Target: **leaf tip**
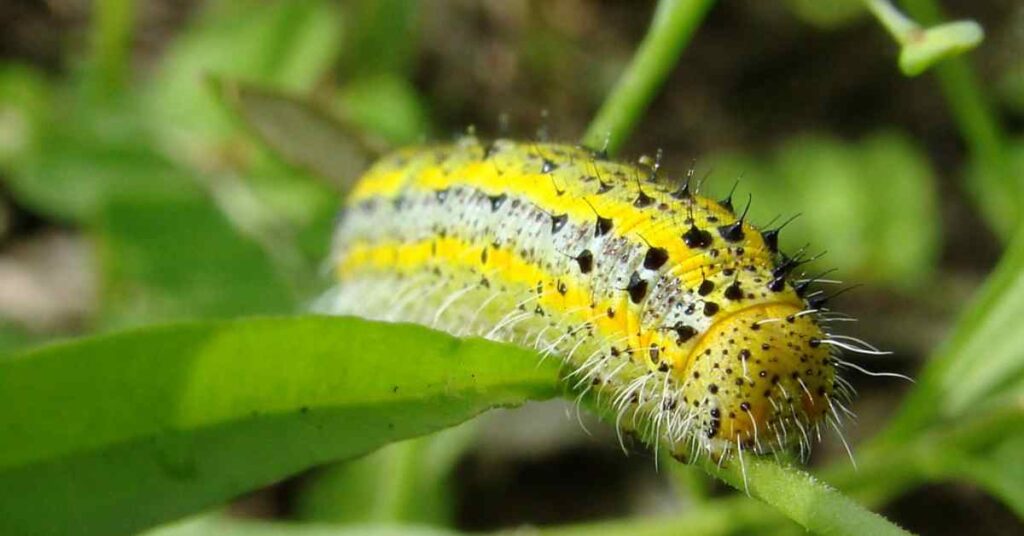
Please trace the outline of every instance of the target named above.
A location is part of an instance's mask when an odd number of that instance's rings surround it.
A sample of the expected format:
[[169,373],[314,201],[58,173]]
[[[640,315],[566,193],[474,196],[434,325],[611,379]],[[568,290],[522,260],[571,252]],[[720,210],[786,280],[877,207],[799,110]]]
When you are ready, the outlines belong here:
[[922,73],[941,60],[964,53],[978,46],[984,40],[984,31],[978,23],[972,20],[964,20],[939,25],[934,27],[922,30],[916,30],[907,36],[900,54],[899,63],[901,71],[908,76],[916,76]]

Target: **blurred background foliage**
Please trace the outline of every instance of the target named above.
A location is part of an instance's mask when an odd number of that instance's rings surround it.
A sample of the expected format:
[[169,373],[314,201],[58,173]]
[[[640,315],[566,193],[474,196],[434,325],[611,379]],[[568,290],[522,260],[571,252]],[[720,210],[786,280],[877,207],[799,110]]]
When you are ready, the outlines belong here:
[[[473,127],[479,135],[576,141],[629,60],[653,13],[653,2],[330,0],[149,0],[0,2],[0,347],[12,349],[61,337],[170,320],[298,312],[328,284],[322,270],[340,197],[370,157],[389,147],[453,138]],[[694,165],[710,195],[723,196],[737,183],[735,200],[752,198],[751,221],[780,223],[799,213],[783,234],[784,250],[829,251],[807,271],[865,285],[841,298],[841,308],[862,320],[845,331],[897,352],[882,368],[915,376],[996,262],[1018,224],[1024,148],[1024,5],[1010,1],[945,1],[949,12],[981,21],[988,40],[967,63],[918,78],[903,78],[896,65],[897,49],[857,0],[742,1],[715,5],[624,152],[626,159],[664,149],[663,167],[681,175]],[[234,507],[247,515],[353,522],[403,520],[483,530],[523,523],[553,523],[676,510],[680,496],[697,503],[720,491],[693,474],[665,480],[648,457],[622,458],[608,429],[588,420],[589,437],[557,407],[540,406],[383,449],[358,463],[329,467],[252,496]],[[935,482],[890,498],[887,515],[919,532],[1018,533],[1021,513],[1020,431],[991,449],[991,461],[961,461],[961,467],[988,467],[954,486],[936,469]],[[851,429],[855,442],[878,430],[908,385],[888,379],[856,377],[858,425]],[[1023,342],[1013,339],[1001,351],[1010,383],[979,383],[1019,396]],[[822,466],[840,455],[843,447],[829,440],[813,462]],[[916,0],[904,4],[924,22],[933,3]],[[1000,502],[978,488],[1005,490]],[[998,459],[1015,468],[1000,479]]]

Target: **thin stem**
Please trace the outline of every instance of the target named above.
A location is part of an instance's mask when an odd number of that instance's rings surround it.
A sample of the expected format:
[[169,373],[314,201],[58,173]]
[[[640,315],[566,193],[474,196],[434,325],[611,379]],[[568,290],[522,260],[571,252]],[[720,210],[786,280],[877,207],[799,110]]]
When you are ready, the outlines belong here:
[[889,32],[898,43],[905,44],[909,41],[911,32],[912,33],[920,30],[920,26],[912,20],[908,18],[887,0],[863,0],[866,8],[870,11]]
[[710,487],[711,479],[696,467],[675,462],[669,455],[663,455],[661,461],[667,469],[668,476],[677,493],[682,498],[696,504],[704,504],[710,500]]
[[[739,533],[760,534],[778,534],[783,529],[794,526],[764,504],[741,497],[731,497],[716,500],[689,510],[681,515],[640,519],[609,520],[591,523],[566,525],[540,529],[537,536],[675,536],[681,534],[696,536],[730,535]],[[501,531],[493,536],[510,536],[522,531]]]
[[[718,500],[713,504],[676,516],[615,520],[532,529],[529,533],[539,536],[675,536],[681,534],[692,536],[727,536],[741,531],[745,533],[779,533],[779,529],[787,527],[784,520],[759,503],[737,497]],[[434,527],[426,528],[413,525],[400,526],[392,524],[366,525],[341,525],[286,523],[238,519],[224,515],[211,515],[172,524],[147,533],[153,536],[350,536],[367,533],[377,533],[443,536],[464,536],[466,533]],[[492,536],[511,536],[523,534],[523,530],[518,528],[481,534]]]
[[621,147],[669,74],[707,12],[715,0],[661,0],[658,5],[651,26],[629,65],[604,103],[583,138],[583,144],[593,148],[602,148],[611,153],[617,152]]
[[375,522],[396,522],[404,520],[409,514],[407,510],[416,498],[412,496],[416,488],[416,469],[417,453],[422,442],[417,439],[391,444],[379,453],[380,473],[376,481],[375,495],[370,514],[370,519]]
[[[946,101],[975,162],[979,165],[980,171],[973,176],[982,192],[980,209],[991,225],[1005,239],[1009,239],[1016,224],[1010,219],[1020,205],[1023,178],[1015,177],[1007,157],[1006,136],[973,70],[965,58],[952,57],[935,66],[935,72]],[[938,24],[945,18],[935,0],[903,0],[902,4],[908,13],[923,24]],[[994,210],[993,206],[1009,205],[1001,211]]]
[[740,491],[744,491],[777,509],[785,515],[808,530],[818,534],[841,535],[905,535],[910,534],[877,514],[866,509],[841,493],[805,472],[794,467],[779,464],[763,457],[748,456],[742,465],[735,460],[719,465],[707,460],[702,464],[706,471],[728,483]]
[[[1014,177],[1007,155],[1004,132],[978,82],[976,75],[964,59],[953,59],[935,68],[944,95],[973,158],[979,166],[980,172],[974,174],[973,179],[982,183],[980,187],[985,194],[981,194],[981,211],[988,219],[990,224],[1004,239],[1008,239],[1017,222],[1004,220],[992,211],[993,204],[1010,203],[1011,207],[1018,207],[1021,188],[1018,178]],[[1010,207],[1006,212],[1011,214],[1017,211]]]
[[[734,454],[719,465],[705,456],[695,464],[709,474],[773,508],[783,515],[811,532],[834,535],[906,535],[907,533],[881,516],[870,511],[835,489],[794,466],[778,462],[774,458],[754,455],[748,453],[741,458]],[[583,399],[588,408],[609,422],[614,422],[609,408],[598,404],[591,396]],[[763,508],[757,516],[762,520],[771,519],[770,511]],[[699,509],[710,508],[719,502],[710,500],[700,504]],[[658,439],[647,436],[643,439],[650,443]]]
[[93,9],[92,34],[92,59],[94,66],[95,91],[99,97],[122,88],[127,78],[134,29],[135,5],[134,0],[95,0]]

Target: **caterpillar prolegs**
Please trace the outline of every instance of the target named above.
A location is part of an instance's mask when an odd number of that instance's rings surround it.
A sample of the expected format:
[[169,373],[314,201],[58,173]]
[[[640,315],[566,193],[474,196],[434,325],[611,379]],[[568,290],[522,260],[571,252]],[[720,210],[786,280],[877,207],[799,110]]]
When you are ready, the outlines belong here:
[[805,455],[824,427],[838,427],[850,389],[836,374],[843,363],[836,352],[847,344],[824,333],[822,303],[809,289],[811,281],[793,276],[805,258],[786,256],[778,251],[778,229],[759,230],[746,221],[746,209],[737,210],[730,197],[717,202],[697,194],[690,175],[678,181],[664,176],[657,163],[631,164],[610,161],[589,149],[549,143],[487,142],[468,136],[453,144],[405,149],[379,160],[360,180],[348,200],[335,236],[332,265],[338,283],[322,303],[329,312],[377,319],[420,323],[462,336],[480,336],[524,345],[564,360],[573,371],[566,377],[578,392],[598,393],[597,401],[619,414],[619,424],[667,446],[679,457],[708,453],[720,458],[735,450],[767,453],[796,447]]

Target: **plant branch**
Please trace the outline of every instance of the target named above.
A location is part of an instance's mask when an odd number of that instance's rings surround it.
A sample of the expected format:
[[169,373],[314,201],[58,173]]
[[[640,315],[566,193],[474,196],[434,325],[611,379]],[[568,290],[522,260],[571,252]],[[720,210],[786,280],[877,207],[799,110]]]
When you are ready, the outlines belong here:
[[920,31],[920,26],[912,20],[907,17],[897,9],[887,0],[863,0],[866,7],[873,14],[892,36],[896,41],[902,45],[907,43],[910,39],[910,35],[915,32]]
[[811,532],[833,535],[903,535],[910,534],[877,514],[866,509],[835,489],[796,467],[780,464],[764,457],[747,456],[746,459],[736,458],[719,465],[707,460],[701,464],[706,471],[742,491],[772,506]]
[[908,76],[915,76],[922,73],[941,60],[958,55],[974,48],[983,40],[984,33],[980,25],[971,19],[940,24],[930,28],[924,28],[916,22],[902,13],[888,0],[862,0],[866,7],[887,30],[901,46],[899,64],[902,72]]
[[[979,206],[989,223],[1004,239],[1009,239],[1016,225],[1015,217],[1021,205],[1022,179],[1014,176],[1006,151],[1006,136],[976,75],[965,57],[948,58],[936,66],[935,71],[945,100],[978,168],[978,172],[971,177]],[[934,0],[903,0],[902,4],[909,14],[925,24],[938,24],[944,19],[942,12]]]
[[95,95],[101,97],[122,88],[126,80],[131,51],[131,47],[134,30],[135,0],[95,0],[93,10],[93,19],[91,24],[92,38],[92,52],[94,87]]
[[[705,456],[692,463],[709,474],[769,506],[806,529],[820,534],[841,535],[904,535],[908,533],[877,514],[868,510],[848,497],[795,466],[777,462],[774,458],[747,454],[742,457],[731,456],[718,464]],[[591,394],[581,399],[585,406],[607,422],[616,422],[613,409],[597,403],[595,395]],[[771,510],[765,508],[754,514],[763,522],[772,519]],[[641,432],[640,437],[649,445],[660,439]],[[636,430],[652,429],[641,422],[633,422],[629,424]],[[707,501],[700,504],[701,509],[716,505],[719,501]]]
[[610,153],[616,153],[621,147],[669,74],[707,12],[715,0],[660,0],[648,32],[629,65],[591,123],[583,138],[583,144],[593,148],[602,148]]

